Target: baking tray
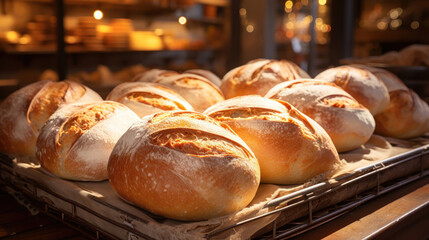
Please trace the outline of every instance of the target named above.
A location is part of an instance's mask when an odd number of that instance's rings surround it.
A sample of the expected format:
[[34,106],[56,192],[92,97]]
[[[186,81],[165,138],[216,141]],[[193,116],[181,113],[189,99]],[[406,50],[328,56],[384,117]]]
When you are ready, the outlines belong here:
[[[338,217],[350,210],[378,196],[411,182],[429,175],[429,144],[358,169],[350,173],[302,189],[267,202],[263,208],[267,209],[266,213],[236,222],[230,225],[210,231],[204,234],[203,238],[210,239],[224,239],[237,230],[262,219],[270,217],[276,219],[258,228],[251,237],[255,239],[282,239],[293,236],[313,228]],[[95,239],[154,239],[145,233],[145,219],[140,218],[131,211],[125,211],[95,197],[89,197],[103,208],[116,211],[121,213],[120,218],[116,218],[99,209],[96,212],[93,208],[71,198],[66,197],[61,193],[44,185],[43,183],[15,171],[12,158],[0,153],[0,180],[3,188],[10,192],[18,192],[29,198],[38,209],[91,237]],[[142,225],[131,225],[132,219],[137,219]]]

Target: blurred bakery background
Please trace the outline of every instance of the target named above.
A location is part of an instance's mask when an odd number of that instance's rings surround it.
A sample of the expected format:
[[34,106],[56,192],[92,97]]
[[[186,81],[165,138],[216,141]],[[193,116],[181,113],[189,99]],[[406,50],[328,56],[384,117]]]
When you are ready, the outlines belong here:
[[41,79],[61,80],[66,79],[82,82],[103,95],[119,83],[130,80],[137,74],[152,68],[169,69],[179,71],[198,68],[210,70],[222,78],[225,73],[235,67],[257,58],[287,59],[296,63],[313,76],[330,66],[358,63],[386,68],[400,76],[407,85],[429,102],[429,0],[258,0],[85,0],[0,0],[0,99],[4,98],[13,91],[25,85]]

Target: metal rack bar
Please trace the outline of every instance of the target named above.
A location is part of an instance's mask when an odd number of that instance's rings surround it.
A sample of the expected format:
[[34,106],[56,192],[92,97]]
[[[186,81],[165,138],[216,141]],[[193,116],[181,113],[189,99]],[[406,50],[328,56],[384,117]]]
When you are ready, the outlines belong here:
[[[232,225],[207,234],[207,237],[210,238],[222,232],[259,219],[281,212],[299,205],[321,197],[331,192],[349,185],[365,178],[375,175],[377,180],[376,189],[376,194],[370,195],[366,198],[357,201],[349,206],[329,214],[314,221],[310,220],[311,224],[303,224],[300,226],[295,227],[295,230],[291,230],[288,234],[292,233],[318,223],[325,219],[329,219],[338,214],[348,210],[365,202],[375,197],[423,177],[429,174],[429,170],[422,173],[423,165],[422,156],[428,153],[429,144],[413,150],[387,159],[381,162],[357,169],[353,173],[337,178],[336,180],[341,183],[319,194],[314,193],[317,190],[321,190],[330,185],[328,182],[323,182],[275,199],[265,205],[264,208],[275,207],[292,199],[299,197],[304,197],[313,194],[313,195],[304,200],[279,208],[258,216],[244,220]],[[391,187],[380,190],[380,180],[379,173],[386,170],[415,159],[419,157],[420,165],[420,170],[418,176],[411,177],[407,180],[399,182]],[[284,233],[280,235],[276,235],[276,238],[281,238],[285,236]],[[312,217],[313,213],[311,212],[310,216]]]
[[[323,182],[292,193],[268,203],[263,208],[273,207],[267,212],[206,234],[205,238],[211,238],[223,232],[274,214],[283,214],[290,209],[306,209],[307,214],[302,216],[307,220],[297,223],[290,223],[294,219],[287,220],[276,218],[272,225],[271,238],[278,239],[298,234],[335,219],[353,208],[374,198],[406,184],[429,175],[429,169],[424,169],[429,156],[429,144],[413,150],[357,170],[350,174],[336,178],[336,183]],[[11,186],[26,191],[22,192],[40,203],[42,210],[64,222],[70,222],[69,225],[80,224],[89,225],[92,230],[92,236],[99,238],[103,236],[109,236],[109,233],[76,215],[76,208],[80,208],[98,218],[126,230],[128,234],[147,239],[151,238],[129,226],[108,218],[97,212],[70,199],[66,198],[35,182],[31,181],[24,176],[15,174],[9,156],[0,154],[0,167],[3,173],[1,180],[10,181],[10,176],[21,182],[29,184]],[[320,205],[321,201],[337,191],[351,189],[355,187],[360,187],[363,182],[368,185],[361,189],[351,198],[349,194],[347,199],[342,199],[338,202],[330,202]],[[38,189],[72,205],[70,212],[58,209],[38,197]],[[126,216],[139,221],[143,220],[133,215],[94,197],[91,199]],[[397,170],[403,166],[412,166],[412,170],[404,172],[400,171],[397,175],[389,176],[390,169]],[[293,227],[283,228],[292,224]],[[31,183],[31,187],[26,186]]]

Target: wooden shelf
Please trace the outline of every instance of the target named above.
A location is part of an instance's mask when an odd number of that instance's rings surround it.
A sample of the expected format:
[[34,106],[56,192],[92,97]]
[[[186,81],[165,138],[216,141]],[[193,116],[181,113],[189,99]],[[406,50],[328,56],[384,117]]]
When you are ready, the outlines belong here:
[[357,43],[366,42],[414,42],[419,41],[429,43],[429,40],[427,36],[429,29],[423,29],[413,30],[409,29],[387,30],[377,30],[355,29],[355,40]]
[[[163,52],[168,53],[181,53],[186,52],[190,53],[195,52],[208,52],[219,51],[219,49],[208,48],[194,49],[183,49],[171,50],[167,49],[159,50],[146,50],[124,49],[108,49],[94,50],[88,49],[81,47],[66,47],[66,54],[77,54],[98,53],[102,54],[119,53],[159,53]],[[56,50],[55,47],[45,48],[47,47],[37,47],[39,48],[17,49],[8,49],[4,50],[4,53],[12,55],[45,55],[56,54]]]

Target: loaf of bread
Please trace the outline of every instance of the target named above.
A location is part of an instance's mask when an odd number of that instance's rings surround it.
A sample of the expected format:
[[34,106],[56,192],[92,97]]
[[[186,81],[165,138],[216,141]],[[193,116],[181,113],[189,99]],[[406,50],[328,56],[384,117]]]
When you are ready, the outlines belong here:
[[204,77],[194,74],[185,73],[181,74],[176,74],[162,77],[155,81],[155,82],[160,84],[166,86],[175,91],[183,97],[196,111],[201,112],[210,106],[220,101],[223,101],[224,99],[223,95],[219,88],[210,81]]
[[264,96],[271,88],[280,83],[285,81],[303,78],[310,78],[309,75],[295,64],[285,60],[277,61],[279,60],[257,59],[244,65],[231,70],[224,76],[220,87],[226,99],[232,98],[237,96],[250,95],[259,95]]
[[416,93],[411,90],[395,75],[386,70],[377,68],[360,65],[355,67],[367,69],[384,82],[389,92],[390,98],[390,102],[387,108],[379,114],[375,115],[376,127],[375,132],[381,135],[398,138],[410,138],[419,136],[429,132],[429,105],[419,97]]
[[55,175],[64,179],[84,181],[99,181],[107,179],[107,166],[110,154],[117,141],[122,135],[132,124],[140,119],[134,112],[122,104],[110,101],[101,101],[99,102],[70,104],[58,110],[51,116],[46,124],[42,129],[36,143],[36,157],[42,168]]
[[135,124],[120,138],[112,152],[108,166],[109,180],[114,190],[124,199],[153,213],[169,218],[188,221],[193,220],[204,220],[232,213],[240,210],[250,203],[258,189],[260,178],[260,172],[258,163],[253,153],[243,141],[227,126],[200,113],[184,111],[169,111],[147,116]]
[[299,110],[315,121],[324,128],[332,140],[338,152],[342,152],[354,149],[367,142],[373,134],[375,127],[375,121],[369,110],[356,101],[353,97],[335,84],[319,80],[307,79],[301,79],[281,83],[277,85],[269,91],[265,97],[270,98],[283,100],[291,104]]
[[126,82],[128,83],[123,83],[115,87],[105,99],[108,100],[119,102],[125,105],[135,112],[140,117],[141,117],[162,111],[175,110],[193,110],[192,106],[176,92],[160,84],[148,82]]
[[261,182],[265,183],[284,184],[296,184],[303,183],[310,179],[319,175],[325,177],[329,175],[339,162],[339,156],[332,141],[324,129],[311,119],[289,104],[285,102],[273,100],[255,95],[248,95],[234,98],[221,102],[207,109],[205,113],[217,120],[227,124],[243,139],[254,153],[258,160],[261,170]]
[[26,86],[9,95],[2,103],[0,107],[0,151],[10,154],[34,157],[36,140],[40,130],[44,125],[50,116],[60,107],[74,102],[101,101],[102,99],[98,94],[81,84],[68,81],[57,82],[45,81],[39,81]]
[[185,73],[189,73],[202,76],[209,80],[218,87],[220,87],[221,83],[221,80],[217,75],[210,71],[201,69],[191,69],[186,71],[185,72]]
[[370,111],[373,116],[385,110],[389,103],[389,94],[387,89],[383,82],[370,72],[370,71],[352,66],[338,66],[340,67],[330,68],[322,72],[315,77],[315,79],[319,79],[334,83],[342,88]]

